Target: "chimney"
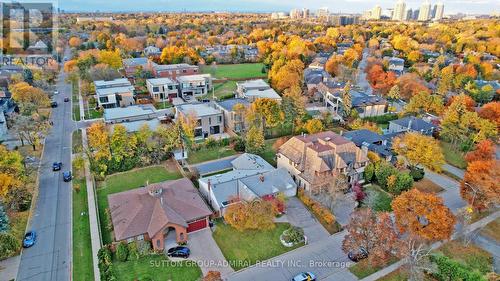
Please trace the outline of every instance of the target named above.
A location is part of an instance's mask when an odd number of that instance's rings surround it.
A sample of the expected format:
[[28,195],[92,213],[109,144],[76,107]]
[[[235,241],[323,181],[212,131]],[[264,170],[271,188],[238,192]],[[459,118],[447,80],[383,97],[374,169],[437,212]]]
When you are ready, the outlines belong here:
[[265,178],[264,179],[264,175],[261,174],[259,177],[260,181],[263,182],[264,182]]
[[412,118],[410,116],[408,124],[408,128],[407,131],[410,131],[411,129],[412,122]]

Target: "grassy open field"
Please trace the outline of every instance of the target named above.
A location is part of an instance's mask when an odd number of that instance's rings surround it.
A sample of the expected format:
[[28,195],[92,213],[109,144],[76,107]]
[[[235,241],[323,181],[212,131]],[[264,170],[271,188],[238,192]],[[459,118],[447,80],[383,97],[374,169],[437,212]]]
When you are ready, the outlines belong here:
[[154,183],[181,178],[181,175],[179,171],[170,171],[161,166],[150,166],[152,167],[143,168],[130,171],[109,176],[102,182],[98,186],[97,192],[98,204],[101,228],[103,244],[107,244],[112,242],[112,237],[111,232],[107,230],[106,226],[108,225],[108,218],[106,215],[106,210],[108,207],[108,203],[107,196],[110,194],[124,191],[144,186],[148,183]]
[[189,164],[193,164],[200,163],[226,157],[228,156],[235,155],[237,152],[233,149],[229,147],[225,147],[215,146],[216,147],[208,148],[204,148],[197,151],[189,151],[188,154],[188,160],[187,160]]
[[228,225],[221,223],[217,224],[213,237],[227,260],[233,265],[233,269],[238,270],[254,264],[258,261],[262,261],[279,255],[304,245],[302,243],[294,247],[288,248],[282,245],[279,238],[283,231],[289,228],[291,224],[285,223],[277,223],[275,229],[263,231],[253,230],[248,230],[241,232]]
[[262,73],[262,69],[265,65],[261,63],[249,63],[247,64],[236,64],[216,65],[212,65],[202,66],[201,69],[202,73],[206,73],[210,74],[214,77],[220,79],[224,78],[233,79],[248,79],[267,76],[267,73]]

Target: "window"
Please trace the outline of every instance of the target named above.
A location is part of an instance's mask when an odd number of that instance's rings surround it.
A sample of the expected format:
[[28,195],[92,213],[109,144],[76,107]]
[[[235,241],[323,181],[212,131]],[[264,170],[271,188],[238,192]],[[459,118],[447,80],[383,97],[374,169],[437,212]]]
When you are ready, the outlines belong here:
[[197,121],[197,126],[202,126],[202,121],[203,120],[199,119]]
[[139,235],[138,237],[137,235],[137,240],[140,241],[144,240],[144,235]]
[[185,69],[182,70],[183,73],[187,73],[187,70]]
[[209,118],[209,125],[213,124],[212,123],[212,120],[210,116]]
[[161,242],[159,239],[157,240],[156,241],[157,248],[160,248],[161,244]]
[[222,123],[222,116],[218,116],[218,117],[217,120],[218,118],[218,123]]
[[194,130],[194,136],[197,137],[201,137],[203,133],[202,134],[202,129],[200,128],[198,128]]
[[130,243],[134,241],[134,238],[130,238],[126,240],[128,244],[129,243]]
[[159,92],[159,87],[155,86],[154,88],[153,86],[153,92]]
[[107,96],[102,96],[104,97],[99,97],[99,101],[102,103],[108,103],[109,101]]

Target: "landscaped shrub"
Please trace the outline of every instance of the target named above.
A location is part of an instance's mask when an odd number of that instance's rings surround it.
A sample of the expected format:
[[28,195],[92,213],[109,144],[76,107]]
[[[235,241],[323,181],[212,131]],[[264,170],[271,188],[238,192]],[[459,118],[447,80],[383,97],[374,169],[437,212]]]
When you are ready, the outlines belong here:
[[138,248],[137,241],[135,241],[133,242],[128,244],[128,260],[138,260],[140,256],[139,253]]
[[291,243],[296,244],[302,242],[304,239],[304,231],[302,228],[294,226],[291,226],[290,228],[284,231],[282,236],[283,240],[287,243]]
[[105,214],[107,223],[106,225],[106,229],[111,232],[112,230],[113,232],[113,226],[112,221],[111,212],[109,208],[106,208],[105,210]]
[[126,243],[124,242],[120,242],[117,247],[116,250],[116,256],[118,260],[123,262],[127,260],[129,252],[128,253],[128,248]]
[[212,137],[208,137],[205,141],[204,145],[208,148],[212,148],[218,145],[217,141]]
[[134,242],[137,244],[138,251],[140,256],[145,256],[150,254],[151,252],[151,244],[149,241],[141,240],[143,241],[138,241]]
[[431,261],[436,264],[437,268],[436,272],[432,274],[436,279],[444,281],[476,281],[487,280],[478,272],[473,270],[467,266],[464,265],[455,260],[451,259],[448,257],[441,255],[431,255]]
[[383,189],[387,189],[388,179],[390,176],[396,174],[398,171],[389,163],[385,162],[381,162],[375,171],[375,174],[377,181]]
[[240,152],[244,152],[245,150],[245,140],[241,138],[237,138],[234,142],[233,147],[235,151]]
[[375,165],[373,163],[369,163],[365,168],[364,173],[364,178],[367,183],[368,183],[372,182],[374,177],[375,171]]
[[331,211],[310,197],[309,197],[302,189],[298,191],[298,196],[301,201],[308,207],[309,207],[314,214],[319,218],[323,220],[328,224],[334,224],[336,219],[334,215],[330,212]]
[[16,237],[10,233],[0,233],[0,259],[3,259],[11,256],[20,249],[20,244]]
[[409,167],[410,171],[410,174],[412,177],[414,181],[418,181],[424,178],[425,174],[424,169],[418,167],[412,166]]
[[106,281],[116,280],[116,278],[114,275],[112,263],[112,258],[111,251],[108,245],[107,245],[103,247],[98,251],[98,266],[100,271],[101,279],[101,280]]
[[388,182],[388,190],[391,194],[398,195],[402,193],[404,191],[408,190],[412,187],[414,182],[412,177],[411,177],[409,173],[399,173],[395,175],[391,175],[389,178],[395,177],[394,178],[394,182]]

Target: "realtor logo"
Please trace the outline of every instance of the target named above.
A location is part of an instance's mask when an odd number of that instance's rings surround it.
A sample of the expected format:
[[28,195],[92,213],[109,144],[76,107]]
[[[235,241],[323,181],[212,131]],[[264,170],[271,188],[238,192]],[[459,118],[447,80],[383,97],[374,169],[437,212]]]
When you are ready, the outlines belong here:
[[7,56],[21,56],[25,57],[30,56],[50,55],[53,51],[55,39],[57,33],[54,3],[48,2],[32,2],[27,3],[19,2],[8,2],[0,0],[1,10],[0,18],[1,22],[0,29],[1,41],[0,46],[2,50],[2,55]]

